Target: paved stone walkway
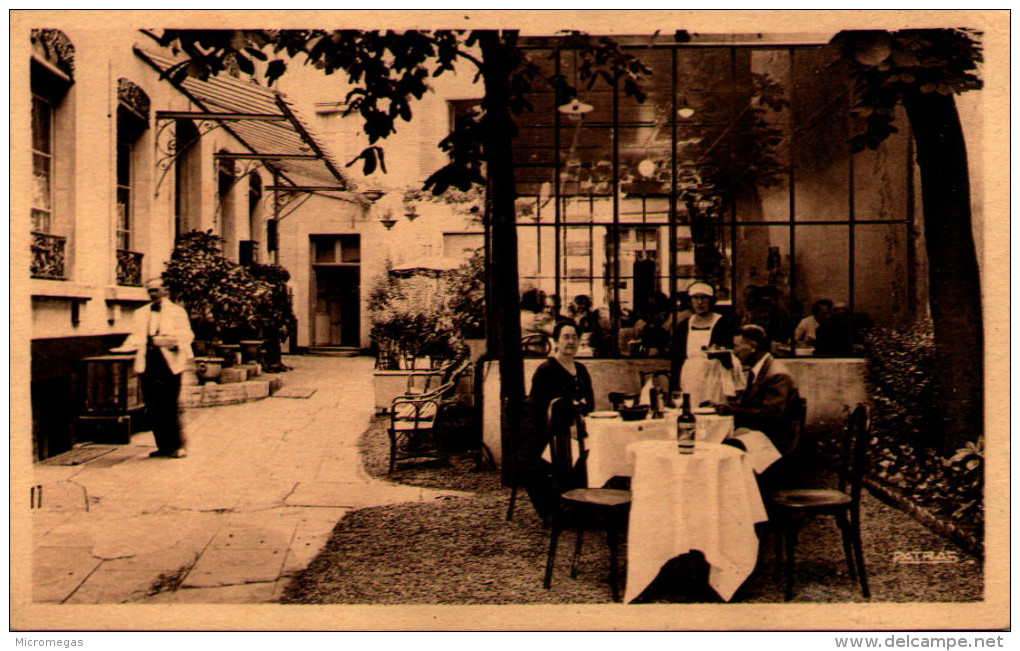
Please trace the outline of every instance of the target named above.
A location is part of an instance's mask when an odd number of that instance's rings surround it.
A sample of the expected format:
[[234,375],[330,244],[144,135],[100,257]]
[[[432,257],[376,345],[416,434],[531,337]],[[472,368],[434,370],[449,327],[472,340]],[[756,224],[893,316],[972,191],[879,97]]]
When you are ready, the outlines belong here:
[[190,452],[186,459],[148,458],[155,446],[150,432],[135,434],[132,443],[79,466],[34,465],[34,484],[42,486],[43,507],[33,510],[33,602],[78,604],[125,603],[255,603],[275,601],[292,575],[305,567],[321,549],[336,523],[351,509],[402,502],[432,500],[452,493],[386,483],[370,478],[363,471],[356,442],[373,415],[371,358],[285,357],[294,370],[282,375],[285,388],[313,387],[317,390],[308,399],[273,397],[251,403],[188,410],[185,419]]

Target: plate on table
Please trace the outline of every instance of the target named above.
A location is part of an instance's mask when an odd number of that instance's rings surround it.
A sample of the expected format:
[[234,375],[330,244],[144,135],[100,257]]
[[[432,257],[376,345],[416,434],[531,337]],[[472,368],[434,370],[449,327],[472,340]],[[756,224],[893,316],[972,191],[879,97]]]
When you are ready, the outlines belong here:
[[716,415],[716,409],[709,407],[700,407],[692,410],[695,416],[702,415]]
[[619,414],[615,411],[595,411],[588,414],[587,417],[592,418],[619,418]]

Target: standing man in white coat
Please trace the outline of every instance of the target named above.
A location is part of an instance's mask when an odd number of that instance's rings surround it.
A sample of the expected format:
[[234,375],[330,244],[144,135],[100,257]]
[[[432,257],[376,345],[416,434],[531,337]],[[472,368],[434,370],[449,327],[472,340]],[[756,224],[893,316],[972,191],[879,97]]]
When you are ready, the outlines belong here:
[[180,422],[179,399],[181,387],[181,374],[193,358],[192,343],[194,337],[186,310],[170,301],[160,278],[149,279],[144,285],[152,302],[134,312],[133,330],[123,345],[123,349],[132,348],[135,352],[134,369],[141,377],[141,387],[148,417],[158,449],[149,456],[179,458],[187,457],[186,442]]

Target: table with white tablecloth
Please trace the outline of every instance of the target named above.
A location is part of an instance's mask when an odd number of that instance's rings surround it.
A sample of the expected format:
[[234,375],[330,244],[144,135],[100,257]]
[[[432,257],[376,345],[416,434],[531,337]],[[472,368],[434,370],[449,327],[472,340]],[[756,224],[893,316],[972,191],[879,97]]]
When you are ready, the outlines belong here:
[[[587,440],[585,445],[588,452],[587,467],[589,487],[600,487],[609,479],[615,476],[631,476],[633,471],[632,458],[626,453],[627,445],[642,440],[676,441],[676,410],[666,410],[663,418],[625,421],[618,417],[590,417],[586,419]],[[733,417],[696,413],[696,439],[719,443],[733,433]]]
[[640,440],[625,447],[633,465],[631,489],[633,497],[629,523],[625,603],[633,600],[654,580],[663,565],[674,557],[695,550],[701,551],[709,565],[709,584],[727,602],[755,568],[758,552],[758,540],[754,527],[755,523],[768,520],[748,455],[733,447],[704,441],[696,441],[694,454],[679,454],[674,438],[669,440]]

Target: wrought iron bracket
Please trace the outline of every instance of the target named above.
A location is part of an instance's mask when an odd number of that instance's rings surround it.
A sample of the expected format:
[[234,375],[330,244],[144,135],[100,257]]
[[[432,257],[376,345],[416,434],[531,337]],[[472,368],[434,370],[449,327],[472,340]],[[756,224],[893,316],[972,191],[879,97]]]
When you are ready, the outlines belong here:
[[[241,180],[247,179],[249,174],[257,169],[265,166],[265,162],[260,159],[238,159],[230,157],[223,157],[226,159],[235,161],[240,160],[240,169],[235,167],[233,178],[228,189],[228,192],[234,188]],[[225,194],[219,194],[215,211],[215,216],[221,216],[222,205],[225,197]],[[220,157],[218,154],[213,156],[215,164],[219,164]]]
[[162,185],[171,168],[176,165],[177,159],[193,145],[210,132],[225,126],[223,121],[205,118],[195,118],[197,133],[195,137],[184,143],[177,142],[176,133],[176,117],[169,117],[158,112],[156,118],[158,125],[156,133],[155,144],[157,156],[156,166],[160,173],[154,192],[154,196],[158,197]]

